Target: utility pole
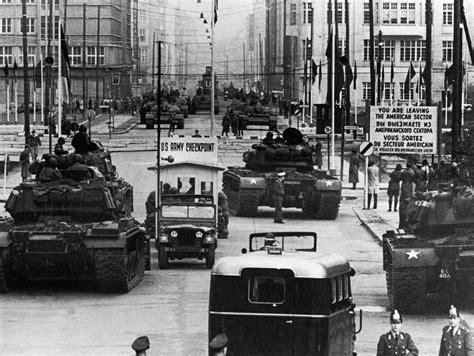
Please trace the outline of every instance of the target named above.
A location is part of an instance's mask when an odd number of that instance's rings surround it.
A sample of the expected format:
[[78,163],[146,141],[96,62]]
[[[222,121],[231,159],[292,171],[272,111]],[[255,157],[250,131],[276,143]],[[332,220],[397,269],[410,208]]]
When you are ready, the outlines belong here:
[[28,54],[27,31],[27,19],[28,21],[27,11],[26,0],[22,0],[22,22],[21,20],[22,34],[23,67],[24,89],[24,105],[25,109],[24,114],[24,123],[25,143],[26,145],[30,132],[29,110],[30,96],[30,89],[28,71]]
[[462,85],[463,79],[462,56],[462,38],[461,17],[463,9],[463,0],[458,0],[454,2],[454,18],[453,51],[454,80],[453,91],[452,131],[452,159],[455,161],[460,158],[459,150],[459,146],[461,135],[461,127],[460,123],[462,112]]
[[96,59],[97,60],[96,65],[96,105],[98,108],[99,102],[99,70],[100,66],[99,62],[100,44],[100,29],[101,15],[100,17],[101,11],[101,5],[98,5],[98,9],[97,28],[97,32]]
[[376,93],[375,92],[376,87],[375,76],[375,59],[374,36],[374,21],[373,4],[373,0],[369,0],[369,23],[370,21],[369,30],[370,31],[369,40],[370,44],[369,49],[370,71],[371,95],[370,101],[370,105],[374,106],[376,101],[375,100]]
[[[340,177],[341,181],[343,180],[344,164],[345,138],[345,126],[350,118],[351,107],[350,94],[350,84],[346,79],[345,83],[345,101],[344,106],[345,110],[342,121],[341,126],[341,160],[340,164],[341,166],[340,173]],[[345,0],[345,55],[347,62],[345,66],[346,72],[346,77],[347,79],[347,71],[350,66],[350,37],[349,8],[349,1]]]
[[161,52],[162,42],[160,39],[158,42],[158,79],[157,77],[158,87],[156,100],[158,107],[156,115],[157,123],[157,158],[156,169],[157,179],[156,183],[155,206],[155,236],[159,239],[160,223],[160,215],[159,208],[161,192],[160,185],[160,161],[161,139],[161,123],[160,125],[161,115],[160,105],[161,99]]
[[425,75],[423,79],[425,80],[426,96],[426,106],[431,106],[432,102],[432,85],[431,81],[432,63],[432,7],[431,0],[426,0],[426,6],[425,4],[426,12],[426,54]]
[[242,75],[243,81],[243,90],[244,96],[246,91],[245,88],[245,80],[246,72],[245,49],[245,43],[243,43],[243,77]]
[[[48,121],[49,145],[49,153],[52,154],[52,120],[50,108],[51,102],[52,100],[54,106],[54,102],[52,94],[52,65],[47,70],[47,103],[46,101],[47,108],[46,113]],[[53,0],[50,0],[49,19],[48,18],[49,25],[49,29],[50,33],[48,33],[48,56],[52,58],[52,62],[54,63],[54,59],[52,55],[51,42],[54,35],[53,22]]]
[[[83,34],[82,55],[82,99],[83,117],[83,121],[87,120],[86,119],[86,94],[87,96],[86,89],[86,3],[83,3]],[[89,131],[89,135],[91,135],[90,129]]]
[[152,53],[152,91],[155,87],[155,46],[156,42],[155,37],[156,37],[156,33],[154,30],[153,35]]

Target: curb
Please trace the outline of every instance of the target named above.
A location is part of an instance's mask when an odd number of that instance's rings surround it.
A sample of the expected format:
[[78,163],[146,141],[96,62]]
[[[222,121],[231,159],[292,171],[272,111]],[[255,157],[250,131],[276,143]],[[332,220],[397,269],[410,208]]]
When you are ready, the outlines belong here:
[[352,208],[358,218],[371,234],[377,242],[378,244],[382,245],[383,241],[383,234],[388,230],[393,230],[394,228],[389,224],[374,211],[372,210],[367,210],[357,207]]

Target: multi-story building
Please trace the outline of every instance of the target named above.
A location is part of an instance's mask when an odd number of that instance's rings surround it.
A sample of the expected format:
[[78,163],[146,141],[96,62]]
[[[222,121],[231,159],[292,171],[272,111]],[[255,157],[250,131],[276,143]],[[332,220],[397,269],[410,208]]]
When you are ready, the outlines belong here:
[[[93,100],[114,97],[122,97],[131,95],[130,77],[132,66],[131,39],[131,11],[130,2],[126,0],[111,0],[105,3],[101,1],[88,1],[85,6],[83,1],[75,0],[62,1],[56,0],[27,0],[27,29],[29,77],[31,90],[33,93],[33,68],[41,61],[50,56],[54,61],[51,74],[53,81],[51,88],[56,88],[58,53],[59,24],[62,23],[69,45],[69,57],[71,65],[71,92],[74,101],[84,96]],[[16,61],[18,68],[17,74],[18,102],[23,102],[23,57],[21,24],[22,12],[21,0],[1,0],[0,31],[0,67],[4,68],[8,64],[9,68],[13,68]],[[0,103],[6,103],[5,85],[0,85]],[[54,89],[50,97],[52,103],[56,103]]]

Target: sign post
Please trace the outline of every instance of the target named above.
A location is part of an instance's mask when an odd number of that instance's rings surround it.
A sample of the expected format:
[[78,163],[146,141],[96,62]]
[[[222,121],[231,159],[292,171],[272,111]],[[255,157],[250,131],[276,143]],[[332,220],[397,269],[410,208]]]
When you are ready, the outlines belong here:
[[324,129],[324,131],[327,135],[327,143],[328,161],[328,171],[330,171],[330,153],[329,155],[330,149],[330,135],[332,131],[331,126],[326,126]]
[[364,141],[359,147],[359,150],[362,155],[364,155],[364,200],[363,198],[364,209],[368,209],[367,202],[368,177],[368,157],[373,154],[374,148],[374,146],[372,142],[368,141]]

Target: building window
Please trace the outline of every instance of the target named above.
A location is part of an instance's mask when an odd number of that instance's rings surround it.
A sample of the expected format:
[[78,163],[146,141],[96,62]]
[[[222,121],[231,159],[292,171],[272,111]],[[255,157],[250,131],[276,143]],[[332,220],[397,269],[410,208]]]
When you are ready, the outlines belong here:
[[370,100],[371,96],[371,83],[369,82],[363,82],[363,100]]
[[395,41],[393,40],[384,40],[386,41],[382,41],[382,44],[379,48],[378,45],[375,49],[375,55],[376,59],[380,58],[378,53],[380,47],[381,55],[381,60],[384,61],[390,61],[394,58],[395,54]]
[[143,64],[143,62],[148,62],[148,49],[144,48],[146,49],[140,49],[140,60]]
[[402,40],[400,43],[400,61],[411,61],[426,60],[426,41],[422,40]]
[[407,24],[414,25],[416,17],[416,7],[414,2],[404,2],[400,3],[394,2],[383,2],[382,5],[382,24]]
[[105,65],[105,47],[99,47],[99,64],[101,65]]
[[453,58],[453,41],[442,41],[443,53],[443,57],[442,59],[443,61],[452,62]]
[[[48,6],[48,10],[51,2],[49,1],[51,0],[41,0],[41,3],[42,9],[46,9]],[[54,0],[54,4],[56,9],[60,8],[59,7],[59,0]]]
[[[30,34],[34,34],[36,30],[35,25],[35,18],[27,18],[26,25],[27,29],[27,33]],[[22,32],[22,21],[23,20],[19,19],[19,27]]]
[[370,24],[370,4],[368,3],[364,3],[364,24]]
[[336,20],[338,24],[342,24],[343,22],[343,3],[338,1],[337,6]]
[[145,42],[146,40],[146,35],[145,37],[146,31],[145,29],[139,29],[139,42]]
[[[28,65],[34,66],[35,64],[36,66],[36,47],[34,46],[28,46],[27,50],[28,56]],[[23,52],[20,47],[19,54],[20,52],[18,62],[19,65],[23,65]]]
[[4,46],[0,47],[0,65],[4,67],[8,62],[9,66],[13,65],[13,48],[10,46]]
[[312,20],[313,11],[311,2],[304,2],[302,3],[303,9],[303,24],[311,24]]
[[453,25],[453,4],[445,4],[447,3],[443,4],[443,25]]
[[12,3],[12,0],[2,0],[1,3]]
[[71,65],[74,66],[78,66],[82,64],[82,47],[71,47],[70,49]]
[[389,82],[385,82],[383,88],[383,100],[390,100],[391,98],[391,83]]
[[364,40],[363,60],[365,61],[369,61],[370,59],[370,40]]
[[96,65],[96,47],[87,47],[86,52],[86,57],[87,57],[86,61],[87,65]]
[[12,19],[10,18],[2,18],[1,25],[1,33],[5,33],[4,34],[8,33],[12,33]]
[[297,14],[296,4],[290,4],[290,25],[296,25],[297,21],[296,22]]

